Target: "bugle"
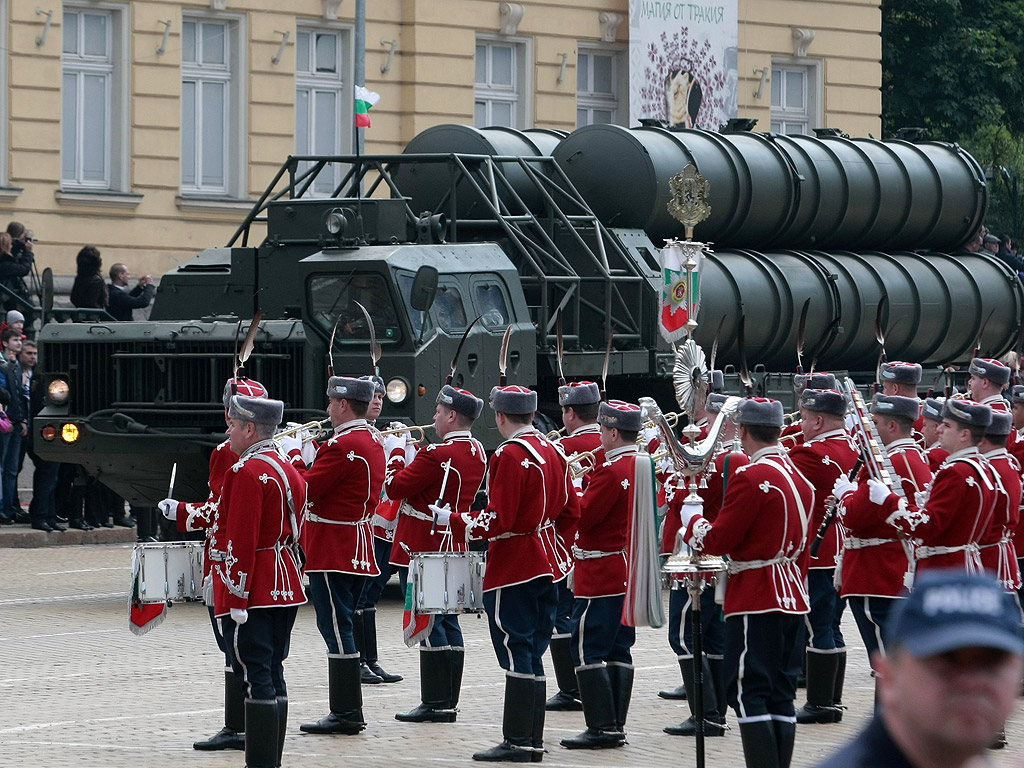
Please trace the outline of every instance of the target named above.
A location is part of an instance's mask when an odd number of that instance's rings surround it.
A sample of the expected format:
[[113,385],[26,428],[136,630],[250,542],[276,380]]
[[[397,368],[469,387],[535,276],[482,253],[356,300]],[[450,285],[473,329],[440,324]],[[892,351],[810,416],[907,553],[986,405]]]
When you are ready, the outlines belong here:
[[419,434],[415,441],[418,443],[424,441],[426,437],[425,431],[430,428],[433,428],[433,424],[425,425],[410,425],[383,430],[379,431],[382,436],[395,435],[406,433],[406,432]]
[[[669,427],[675,428],[678,424],[681,414],[677,412],[671,412],[666,414],[662,414]],[[643,424],[644,428],[648,429],[653,428],[657,428],[658,424],[652,419],[648,419]]]
[[564,435],[566,431],[565,427],[550,431],[546,434],[546,438],[553,441],[558,439]]
[[330,428],[331,424],[329,417],[322,420],[309,422],[284,429],[275,433],[274,438],[294,436],[305,429],[309,434],[306,439],[314,439],[314,436]]
[[586,451],[575,454],[568,459],[569,469],[571,475],[573,479],[577,479],[592,471],[596,466],[596,451]]

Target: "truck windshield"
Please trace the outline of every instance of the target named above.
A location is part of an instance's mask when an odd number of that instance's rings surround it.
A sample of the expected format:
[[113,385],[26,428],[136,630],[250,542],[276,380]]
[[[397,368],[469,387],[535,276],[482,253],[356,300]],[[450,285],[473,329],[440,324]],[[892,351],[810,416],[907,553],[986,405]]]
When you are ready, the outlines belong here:
[[385,280],[380,274],[372,273],[312,276],[309,281],[310,305],[314,321],[329,335],[338,321],[337,343],[344,343],[347,339],[369,339],[369,332],[365,317],[357,304],[362,304],[369,313],[373,321],[378,342],[397,341],[401,334],[396,311]]

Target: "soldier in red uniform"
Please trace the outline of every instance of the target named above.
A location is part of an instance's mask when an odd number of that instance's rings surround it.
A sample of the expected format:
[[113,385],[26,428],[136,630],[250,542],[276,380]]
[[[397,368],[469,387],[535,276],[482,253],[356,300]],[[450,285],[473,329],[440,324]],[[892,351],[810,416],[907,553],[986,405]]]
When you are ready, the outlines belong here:
[[537,404],[537,393],[518,385],[495,387],[490,395],[498,430],[506,441],[495,451],[488,472],[489,503],[486,509],[473,513],[457,512],[432,504],[440,525],[450,524],[454,538],[489,540],[488,561],[484,579],[484,599],[493,647],[501,667],[506,671],[502,744],[472,756],[474,760],[526,762],[542,760],[545,690],[542,656],[550,640],[557,598],[552,568],[538,532],[546,520],[552,519],[565,540],[573,541],[579,517],[579,502],[571,482],[566,461],[561,452],[531,425]]
[[925,455],[931,472],[933,476],[950,453],[942,447],[939,437],[939,426],[942,422],[944,399],[926,398],[922,405],[922,425],[921,430],[924,440]]
[[1012,455],[1024,466],[1024,385],[1015,385],[1009,389],[1009,398],[1011,406],[1012,423],[1013,429],[1008,439],[1007,450]]
[[385,472],[384,452],[378,434],[368,426],[365,416],[374,395],[374,383],[365,379],[331,376],[327,387],[328,407],[334,433],[318,450],[314,461],[305,474],[308,487],[309,507],[302,540],[310,586],[310,597],[316,610],[317,624],[328,650],[330,714],[316,722],[303,724],[299,728],[308,733],[356,734],[365,728],[362,713],[359,654],[353,634],[353,614],[365,579],[380,574],[374,556],[370,520],[380,498]]
[[[637,472],[651,472],[651,461],[646,457],[638,464],[636,440],[644,420],[639,406],[619,401],[601,402],[598,418],[605,461],[596,468],[581,501],[579,533],[573,551],[576,563],[571,647],[587,729],[581,735],[561,740],[561,745],[571,749],[617,748],[626,742],[624,728],[631,695],[634,672],[630,650],[635,641],[635,628],[622,623],[628,573],[630,530],[635,507],[654,509],[654,484],[642,485],[637,482]],[[647,497],[636,498],[639,492]]]
[[725,595],[726,641],[725,666],[729,701],[737,713],[747,768],[787,768],[791,762],[796,726],[793,701],[800,660],[799,636],[802,617],[809,609],[800,562],[807,538],[809,515],[814,502],[814,489],[798,471],[778,442],[783,420],[782,405],[778,401],[749,397],[741,406],[736,419],[740,427],[740,442],[751,463],[737,470],[726,491],[722,507],[714,524],[703,518],[697,505],[683,505],[680,515],[684,539],[692,548],[708,554],[729,555],[729,579]]
[[[225,656],[224,685],[224,727],[209,739],[194,742],[194,749],[206,751],[229,749],[244,749],[244,692],[241,679],[232,670],[230,649],[226,646],[213,606],[210,550],[211,534],[217,519],[225,477],[229,469],[239,458],[231,448],[229,441],[225,440],[214,449],[210,456],[209,473],[209,494],[205,502],[183,502],[168,498],[161,501],[158,506],[167,519],[175,522],[179,531],[188,532],[202,530],[207,534],[204,549],[204,592],[216,642]],[[254,380],[241,377],[229,379],[222,393],[226,423],[229,400],[234,393],[249,397],[264,398],[268,396],[264,385]]]
[[918,402],[919,413],[912,426],[914,432],[921,434],[924,418],[921,412],[921,402],[918,398],[917,391],[923,375],[923,370],[921,364],[899,361],[881,363],[879,381],[881,388],[881,394],[888,396],[898,396],[912,399]]
[[[700,614],[702,623],[704,685],[703,692],[703,711],[705,715],[705,736],[723,736],[727,706],[724,669],[725,635],[721,606],[715,601],[715,591],[709,585],[701,594]],[[692,606],[690,592],[685,589],[672,589],[669,600],[669,641],[678,658],[691,716],[681,723],[664,728],[665,732],[673,735],[692,736],[696,734],[696,722],[693,717],[694,665],[692,646]],[[739,450],[735,438],[735,425],[731,420],[723,428],[720,447],[710,465],[706,478],[707,487],[698,491],[703,503],[703,517],[710,523],[715,523],[727,488],[737,469],[750,463],[747,456]],[[669,543],[669,553],[673,549],[680,522],[679,512],[687,495],[686,478],[680,473],[672,478],[680,486],[672,491],[666,514],[664,544]],[[706,408],[709,414],[718,414],[727,397],[713,393],[708,395]]]
[[1009,454],[1005,446],[1012,429],[1012,417],[1008,411],[993,408],[992,421],[978,447],[982,455],[991,467],[999,481],[996,485],[998,495],[992,518],[980,542],[982,564],[985,570],[995,574],[1003,589],[1014,595],[1021,586],[1021,578],[1015,546],[1014,536],[1021,519],[1020,510],[1022,491],[1021,467],[1016,458]]
[[[406,466],[406,443],[398,436],[390,436],[384,444],[389,456],[384,490],[390,498],[401,502],[395,538],[399,545],[392,549],[392,563],[408,569],[411,553],[453,551],[463,553],[467,548],[465,540],[445,535],[444,530],[435,530],[430,504],[448,505],[457,512],[468,512],[482,483],[486,467],[486,457],[483,445],[471,435],[472,426],[483,410],[483,401],[466,390],[444,385],[437,396],[434,429],[443,442],[429,445]],[[409,712],[395,714],[396,719],[405,722],[455,722],[464,666],[465,651],[462,631],[456,614],[435,615],[432,629],[427,639],[421,643],[419,656],[421,703]]]
[[[557,443],[572,465],[575,456],[585,452],[594,452],[593,465],[598,466],[605,461],[597,418],[601,397],[600,389],[595,382],[582,381],[560,386],[558,391],[563,423],[568,434]],[[570,567],[556,583],[558,601],[552,638],[550,644],[550,653],[558,689],[544,706],[549,711],[582,710],[572,655],[570,650],[574,596],[568,578],[572,571],[572,559],[566,558]],[[550,541],[551,527],[545,529],[548,550],[565,551],[572,546],[572,542]],[[573,481],[580,492],[587,487],[591,473],[587,473]]]
[[[862,470],[859,484],[841,475],[835,482],[832,493],[839,501],[838,514],[846,533],[841,561],[841,598],[848,600],[872,665],[876,653],[884,654],[883,640],[889,616],[898,599],[905,597],[910,581],[912,552],[897,537],[881,508],[870,502],[866,482],[867,472]],[[906,498],[911,499],[926,489],[932,477],[926,458],[912,437],[913,424],[918,417],[920,401],[910,397],[877,395],[869,409],[882,443]]]
[[973,573],[982,571],[979,542],[991,519],[996,501],[995,478],[977,448],[992,419],[992,408],[974,401],[947,399],[943,407],[943,421],[939,428],[941,446],[950,452],[936,474],[928,491],[915,499],[904,502],[883,485],[872,479],[868,481],[870,500],[883,506],[889,522],[902,534],[923,541],[915,550],[916,569],[959,568]]
[[999,403],[1006,404],[1002,394],[1009,384],[1011,373],[1010,368],[995,359],[973,358],[968,369],[970,376],[968,380],[968,388],[974,401],[987,405]]
[[[805,389],[828,390],[838,390],[838,385],[835,375],[827,372],[818,372],[809,374],[794,374],[794,390],[799,396]],[[783,428],[779,442],[788,450],[803,443],[805,438],[800,420],[796,420]]]
[[220,510],[211,539],[211,552],[215,613],[221,620],[226,645],[231,649],[234,671],[242,678],[245,689],[245,755],[247,768],[280,767],[286,729],[288,702],[283,670],[298,606],[306,602],[297,547],[306,506],[306,484],[293,466],[280,454],[273,440],[275,428],[280,423],[284,406],[281,401],[235,395],[229,400],[227,432],[231,449],[240,457],[225,476]]
[[[810,611],[806,618],[808,641],[806,661],[807,703],[796,714],[798,723],[832,723],[841,720],[841,704],[846,662],[846,649],[840,626],[845,603],[839,598],[834,583],[835,569],[844,533],[841,524],[829,528],[816,557],[808,557],[808,592],[810,599]],[[858,452],[845,430],[846,396],[835,390],[805,389],[801,395],[800,408],[804,442],[788,452],[792,462],[815,489],[815,502],[812,509],[808,546],[821,526],[826,514],[826,501],[837,478],[848,474],[856,463]]]

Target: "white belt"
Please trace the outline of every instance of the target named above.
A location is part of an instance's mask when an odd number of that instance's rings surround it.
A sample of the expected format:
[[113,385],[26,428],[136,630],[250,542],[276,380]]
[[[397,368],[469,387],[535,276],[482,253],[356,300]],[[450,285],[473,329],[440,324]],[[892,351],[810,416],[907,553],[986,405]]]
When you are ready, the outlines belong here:
[[977,554],[979,552],[979,548],[977,544],[972,542],[968,544],[950,547],[944,546],[929,547],[925,546],[916,547],[915,551],[916,559],[920,560],[929,558],[935,556],[953,554],[960,552],[969,552]]
[[433,522],[433,516],[422,512],[416,509],[406,501],[403,501],[399,510],[399,514],[403,514],[422,521]]
[[575,545],[571,547],[573,558],[577,560],[589,560],[625,554],[625,548],[615,551],[585,550]]
[[538,535],[540,528],[538,528],[531,531],[525,532],[507,532],[494,537],[492,540],[496,540],[509,539],[514,537]]
[[781,556],[766,560],[741,561],[731,560],[727,561],[727,569],[729,574],[735,574],[744,571],[768,567],[779,564],[789,564],[794,562],[796,558]]
[[889,543],[898,543],[900,540],[893,538],[858,538],[853,536],[844,538],[844,549],[856,550],[883,545]]
[[311,512],[307,511],[306,516],[307,521],[329,524],[339,525],[358,526],[369,522],[368,518],[357,520],[359,521],[343,521],[330,519],[321,517]]

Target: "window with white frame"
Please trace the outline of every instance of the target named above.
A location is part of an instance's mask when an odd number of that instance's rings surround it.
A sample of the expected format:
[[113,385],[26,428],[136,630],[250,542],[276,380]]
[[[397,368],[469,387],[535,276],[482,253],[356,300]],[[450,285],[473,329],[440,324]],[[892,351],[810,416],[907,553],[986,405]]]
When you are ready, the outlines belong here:
[[182,22],[182,142],[181,165],[183,194],[204,195],[241,195],[241,149],[244,145],[241,117],[246,108],[240,97],[239,66],[241,51],[238,20],[218,18],[185,18]]
[[[343,64],[346,38],[341,30],[305,29],[299,28],[296,38],[296,154],[343,154],[351,145],[352,115],[350,107],[352,100],[344,97],[346,85],[343,75]],[[316,195],[330,195],[340,181],[342,168],[336,166],[320,171],[310,191]],[[310,164],[304,164],[299,171],[306,171]]]
[[529,46],[525,41],[493,40],[478,37],[476,45],[475,70],[475,97],[474,120],[476,127],[496,126],[520,128],[529,128],[532,118],[530,103],[529,63],[530,53]]
[[620,111],[619,94],[626,92],[622,81],[625,68],[622,52],[589,46],[581,44],[578,49],[577,60],[577,127],[598,123],[626,124],[621,118],[626,109]]
[[87,8],[64,5],[62,30],[62,111],[61,178],[63,187],[102,190],[123,189],[127,187],[125,152],[127,132],[122,117],[126,114],[123,71],[126,62],[123,11],[116,6],[91,5]]
[[770,115],[771,131],[784,134],[810,134],[819,122],[818,107],[820,100],[818,93],[820,79],[816,65],[773,63],[771,71],[771,111]]

